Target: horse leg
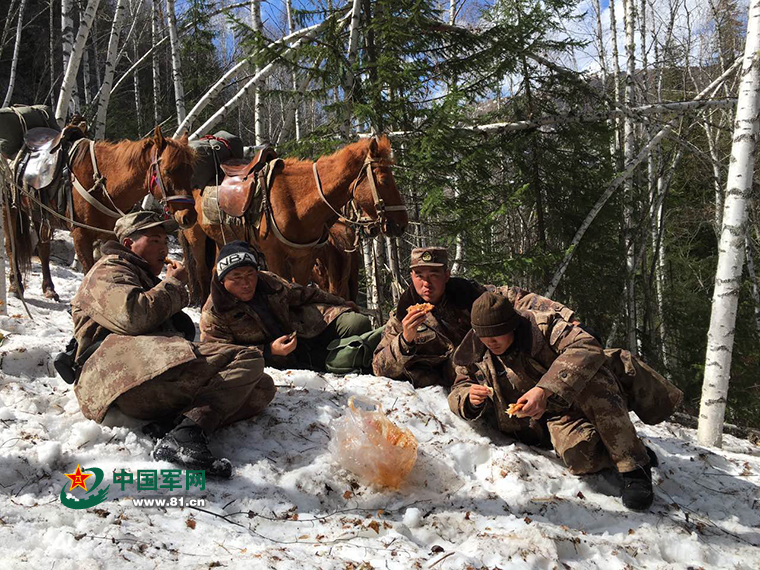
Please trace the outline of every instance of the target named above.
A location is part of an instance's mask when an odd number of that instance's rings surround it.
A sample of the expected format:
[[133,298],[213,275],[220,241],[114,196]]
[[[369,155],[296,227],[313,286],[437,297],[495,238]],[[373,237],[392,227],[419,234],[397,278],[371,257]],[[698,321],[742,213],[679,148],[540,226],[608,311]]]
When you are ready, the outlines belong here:
[[87,274],[94,264],[93,247],[94,238],[93,235],[81,228],[76,228],[71,233],[74,243],[75,250],[77,257],[82,265],[83,270],[83,274]]
[[203,306],[210,292],[211,268],[215,257],[211,246],[215,244],[205,233],[200,226],[197,224],[183,231],[183,244],[184,261],[188,268],[190,276],[192,302]]
[[32,251],[29,219],[26,213],[17,208],[5,205],[3,214],[6,254],[9,261],[9,277],[10,283],[9,292],[18,298],[23,298],[24,290],[23,275],[30,267]]
[[37,246],[38,254],[40,259],[42,275],[42,290],[45,298],[53,299],[56,301],[60,301],[59,295],[55,291],[50,269],[50,247],[54,232],[50,225],[42,222],[36,221],[34,224],[39,240]]

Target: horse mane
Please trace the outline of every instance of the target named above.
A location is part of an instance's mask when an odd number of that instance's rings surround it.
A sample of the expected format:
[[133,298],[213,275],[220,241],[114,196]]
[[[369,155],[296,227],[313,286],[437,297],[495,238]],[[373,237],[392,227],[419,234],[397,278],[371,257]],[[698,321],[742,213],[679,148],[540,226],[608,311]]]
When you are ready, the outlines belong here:
[[[102,148],[113,153],[118,153],[119,157],[124,160],[124,164],[138,164],[143,161],[151,158],[145,155],[154,144],[153,138],[146,138],[135,141],[127,139],[115,142],[102,141],[98,141],[97,145],[102,145]],[[178,164],[194,164],[197,159],[197,155],[193,149],[187,144],[181,144],[178,140],[170,138],[165,138],[167,145],[161,156]],[[167,152],[170,148],[173,152]]]
[[[331,154],[320,158],[327,160],[338,158],[339,156],[348,162],[353,159],[363,160],[367,153],[372,139],[370,138],[364,138],[356,142],[348,144],[340,148]],[[376,138],[378,149],[376,157],[384,160],[390,162],[392,161],[392,151],[390,141],[386,135],[382,135]],[[307,159],[289,158],[284,158],[285,166],[307,166],[311,168],[312,161]]]

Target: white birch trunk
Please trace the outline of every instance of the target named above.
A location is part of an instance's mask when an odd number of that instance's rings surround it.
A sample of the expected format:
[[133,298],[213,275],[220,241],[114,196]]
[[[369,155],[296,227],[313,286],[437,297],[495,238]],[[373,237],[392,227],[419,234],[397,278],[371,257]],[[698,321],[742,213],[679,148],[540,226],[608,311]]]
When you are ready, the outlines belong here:
[[366,290],[367,308],[371,310],[377,310],[379,305],[376,286],[375,267],[373,260],[373,251],[371,239],[363,236],[361,239],[364,265],[365,269],[366,283]]
[[91,101],[90,98],[90,85],[91,81],[90,70],[91,62],[87,45],[85,45],[81,69],[82,69],[83,91],[84,102],[85,106],[89,106]]
[[385,253],[384,242],[382,238],[378,237],[371,239],[373,257],[373,261],[375,269],[374,274],[374,287],[377,297],[376,308],[380,309],[384,300],[383,275],[385,267]]
[[385,240],[386,249],[391,277],[391,281],[390,286],[392,299],[394,306],[397,305],[401,295],[404,289],[401,285],[401,280],[398,256],[398,251],[397,240],[386,235]]
[[[609,4],[610,24],[613,70],[614,100],[616,109],[620,107],[621,98],[620,89],[620,75],[619,56],[617,36],[617,28],[615,8],[615,2],[612,0]],[[621,125],[619,120],[615,120],[616,127],[614,131],[614,142],[615,150],[614,154],[616,159],[618,170],[622,167],[620,160],[620,150],[622,146]]]
[[166,0],[167,14],[172,59],[172,76],[174,85],[175,99],[175,103],[178,123],[183,122],[186,116],[184,91],[181,68],[180,45],[177,29],[175,9],[175,0]]
[[152,71],[153,93],[153,104],[154,124],[159,125],[161,121],[160,118],[160,96],[161,92],[160,85],[160,72],[157,46],[158,47],[160,41],[158,38],[162,26],[160,21],[160,17],[158,0],[152,0],[151,7],[151,28],[152,50]]
[[719,252],[705,362],[705,369],[698,427],[698,440],[703,445],[721,447],[722,433],[730,374],[735,331],[735,325],[744,259],[749,203],[754,171],[756,143],[758,132],[760,104],[760,62],[757,57],[760,50],[760,0],[752,0],[750,4],[741,82],[735,118],[731,157],[727,179],[722,228],[718,251]]
[[[626,251],[626,345],[629,351],[637,354],[636,315],[635,278],[635,246],[633,236],[633,176],[628,176],[624,183],[625,190],[623,220]],[[625,19],[626,43],[626,56],[625,99],[627,108],[633,107],[635,103],[635,87],[634,83],[635,69],[635,29],[636,7],[635,0],[627,0]],[[635,148],[634,132],[635,126],[633,118],[627,115],[624,124],[624,152],[626,168],[630,165],[634,158]]]
[[69,59],[65,72],[56,110],[56,119],[60,127],[64,126],[67,111],[75,84],[78,71],[81,62],[84,49],[100,0],[89,0],[85,12],[80,19],[80,24],[76,40]]
[[[53,0],[49,0],[49,59],[50,65],[49,69],[50,75],[50,100],[51,108],[55,103],[56,66],[55,63],[55,17],[54,4]],[[0,46],[0,57],[2,54],[2,49]]]
[[[265,84],[265,80],[261,79],[254,84],[254,113],[255,135],[256,144],[261,145],[268,143],[268,137],[265,129],[263,92]],[[251,0],[251,13],[252,29],[263,39],[263,24],[261,18],[261,11],[260,0]],[[261,70],[260,64],[255,64],[253,68],[254,75],[257,75]]]
[[[291,83],[294,91],[293,96],[292,109],[293,107],[292,117],[285,122],[286,127],[292,120],[294,127],[295,138],[298,142],[301,138],[300,125],[300,94],[302,90],[298,85],[297,78],[294,70],[291,74]],[[286,0],[286,12],[288,24],[288,35],[295,33],[295,24],[292,9],[292,0]]]
[[[102,87],[101,87],[95,124],[95,139],[103,139],[105,135],[107,111],[111,93],[111,85],[113,82],[119,40],[121,32],[122,20],[126,11],[127,4],[127,0],[118,0],[114,13],[107,51]],[[143,129],[139,129],[141,133]]]
[[15,84],[18,59],[21,42],[21,38],[23,25],[23,17],[26,6],[26,0],[21,0],[18,13],[18,20],[13,54],[12,58],[9,82],[4,101],[1,107],[5,107],[9,105],[11,100]]
[[[135,73],[133,78],[134,94],[136,117],[137,121],[138,133],[143,133],[144,131],[142,113],[142,108],[140,88],[139,74]],[[136,60],[138,53],[138,44],[136,36],[133,40],[133,49]]]
[[352,7],[352,14],[349,31],[349,45],[347,61],[348,68],[344,88],[344,112],[342,125],[343,139],[348,140],[351,136],[351,127],[354,95],[353,95],[355,79],[354,75],[358,49],[359,31],[359,27],[361,11],[361,0],[353,0]]

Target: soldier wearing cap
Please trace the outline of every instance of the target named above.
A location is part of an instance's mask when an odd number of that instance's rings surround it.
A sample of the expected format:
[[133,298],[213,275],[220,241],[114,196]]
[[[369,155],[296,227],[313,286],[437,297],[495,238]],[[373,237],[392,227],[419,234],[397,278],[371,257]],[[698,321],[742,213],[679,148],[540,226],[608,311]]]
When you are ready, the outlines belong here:
[[[410,268],[412,285],[402,294],[395,310],[391,312],[380,343],[374,353],[373,366],[374,375],[409,381],[416,387],[435,385],[451,386],[454,379],[454,370],[449,357],[470,329],[470,310],[473,302],[486,288],[471,280],[451,276],[448,266],[447,249],[440,247],[426,247],[412,249]],[[428,313],[412,306],[423,303],[435,305],[433,311]]]
[[[561,311],[546,306],[531,310],[517,310],[502,295],[486,292],[472,306],[472,328],[454,354],[457,378],[449,397],[450,410],[468,421],[487,419],[501,430],[529,443],[551,444],[572,473],[578,475],[613,467],[622,475],[622,499],[627,508],[646,510],[652,503],[651,467],[656,465],[656,457],[640,440],[628,414],[631,408],[645,423],[656,424],[670,416],[682,398],[682,393],[660,375],[626,351],[614,350],[605,351],[597,340],[579,325],[565,319]],[[507,413],[509,404],[523,405],[515,418]]]
[[177,223],[154,212],[140,210],[131,212],[117,221],[114,230],[118,241],[108,241],[102,248],[103,255],[84,278],[72,304],[74,335],[77,342],[76,361],[81,371],[74,389],[82,411],[88,419],[102,422],[110,407],[116,407],[128,416],[153,422],[148,426],[154,435],[161,436],[153,451],[154,459],[169,461],[190,469],[205,469],[208,475],[229,477],[233,468],[227,459],[218,459],[208,449],[206,437],[220,427],[259,414],[275,396],[273,380],[263,372],[264,362],[260,350],[220,343],[204,344],[194,342],[195,325],[182,310],[189,302],[186,268],[176,262],[169,263],[164,280],[158,278],[167,262],[167,234],[177,230]]
[[259,269],[258,252],[246,242],[237,240],[227,244],[220,250],[212,278],[210,294],[202,310],[200,325],[201,340],[205,342],[219,342],[258,347],[263,354],[267,366],[278,368],[303,368],[321,371],[329,370],[328,358],[339,349],[329,349],[342,340],[369,333],[372,327],[369,318],[359,313],[355,304],[316,287],[291,283],[273,273]]

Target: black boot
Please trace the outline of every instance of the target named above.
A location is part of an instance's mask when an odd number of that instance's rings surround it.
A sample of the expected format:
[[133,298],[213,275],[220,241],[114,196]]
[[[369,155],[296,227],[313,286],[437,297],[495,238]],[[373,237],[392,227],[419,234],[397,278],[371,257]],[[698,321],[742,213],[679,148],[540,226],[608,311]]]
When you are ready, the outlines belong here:
[[652,504],[654,496],[651,478],[651,465],[637,467],[634,471],[621,474],[623,480],[622,499],[624,505],[628,508],[634,510],[647,510]]
[[224,458],[218,459],[212,454],[207,445],[207,437],[201,428],[190,419],[186,418],[178,425],[157,442],[152,453],[153,459],[167,461],[194,470],[205,470],[207,475],[223,478],[229,478],[232,473],[232,466],[229,460]]

